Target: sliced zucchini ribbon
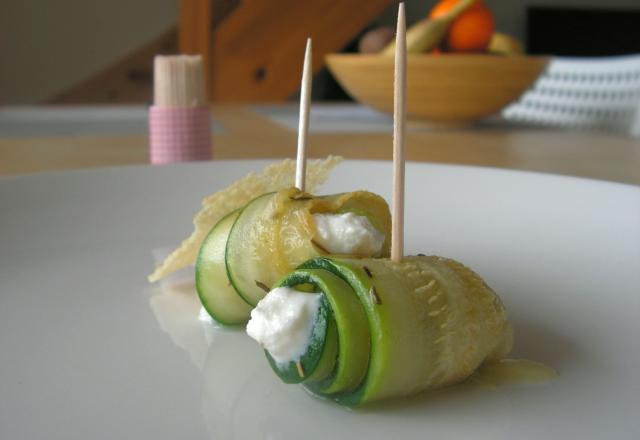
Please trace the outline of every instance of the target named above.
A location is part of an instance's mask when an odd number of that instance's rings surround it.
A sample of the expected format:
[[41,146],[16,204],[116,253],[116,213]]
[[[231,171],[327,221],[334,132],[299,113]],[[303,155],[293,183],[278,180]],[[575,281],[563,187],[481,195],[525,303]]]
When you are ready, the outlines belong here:
[[273,370],[285,383],[301,383],[312,392],[351,406],[382,399],[404,396],[458,382],[469,376],[484,361],[499,360],[510,351],[512,344],[512,331],[500,300],[479,276],[458,262],[443,257],[406,257],[400,264],[384,259],[357,259],[318,257],[308,261],[280,281],[278,285],[322,293],[321,306],[314,325],[308,349],[298,361],[279,364],[266,354]]
[[370,192],[362,191],[326,196],[313,196],[293,188],[260,196],[249,203],[242,209],[230,213],[215,225],[203,242],[196,263],[196,286],[203,306],[215,319],[224,324],[240,324],[247,321],[251,310],[277,280],[305,261],[327,252],[313,240],[316,233],[313,213],[339,213],[350,212],[367,217],[374,227],[385,234],[385,241],[380,256],[388,256],[390,245],[390,227],[391,221],[388,207],[384,199]]

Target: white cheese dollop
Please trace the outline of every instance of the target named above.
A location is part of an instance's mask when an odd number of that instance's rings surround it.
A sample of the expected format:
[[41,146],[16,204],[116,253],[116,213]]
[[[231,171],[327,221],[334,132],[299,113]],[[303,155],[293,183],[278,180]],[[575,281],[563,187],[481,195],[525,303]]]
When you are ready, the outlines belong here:
[[367,217],[358,215],[349,212],[341,214],[313,214],[316,225],[316,233],[315,240],[324,248],[331,253],[342,254],[349,254],[361,256],[375,256],[379,255],[385,240],[385,235],[376,229],[371,223]]
[[298,361],[308,348],[312,331],[320,305],[321,294],[301,292],[287,287],[278,287],[269,292],[257,305],[251,312],[251,318],[246,327],[247,334],[263,346],[270,354],[276,362],[281,364],[293,361]]

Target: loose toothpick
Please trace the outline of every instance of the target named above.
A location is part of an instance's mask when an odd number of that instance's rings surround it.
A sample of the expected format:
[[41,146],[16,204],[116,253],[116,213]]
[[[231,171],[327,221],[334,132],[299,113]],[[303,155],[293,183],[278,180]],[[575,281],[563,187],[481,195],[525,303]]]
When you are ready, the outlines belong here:
[[312,73],[311,75],[312,59],[311,51],[312,47],[312,40],[308,37],[305,52],[301,85],[299,123],[297,153],[296,176],[296,186],[300,191],[305,191],[306,169],[306,152],[308,132]]
[[405,169],[404,147],[406,96],[406,34],[405,11],[404,3],[400,3],[398,13],[395,56],[394,85],[394,123],[393,146],[393,203],[391,253],[391,260],[396,261],[401,261],[404,253],[404,203]]

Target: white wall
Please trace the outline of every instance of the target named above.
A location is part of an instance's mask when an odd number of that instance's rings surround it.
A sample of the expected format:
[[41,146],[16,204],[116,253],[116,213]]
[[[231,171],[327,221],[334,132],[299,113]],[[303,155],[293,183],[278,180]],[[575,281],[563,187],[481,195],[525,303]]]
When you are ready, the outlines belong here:
[[149,41],[175,24],[177,17],[177,0],[0,0],[0,104],[17,103],[33,103],[42,101],[97,72]]

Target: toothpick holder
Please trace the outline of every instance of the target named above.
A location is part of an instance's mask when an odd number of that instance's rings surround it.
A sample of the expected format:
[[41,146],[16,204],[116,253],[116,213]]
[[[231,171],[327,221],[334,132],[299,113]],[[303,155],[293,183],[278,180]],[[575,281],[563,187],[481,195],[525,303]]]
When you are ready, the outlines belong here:
[[167,107],[154,105],[149,108],[150,163],[154,164],[164,164],[176,162],[207,160],[211,159],[211,116],[208,106],[182,107]]
[[157,55],[154,60],[154,105],[149,109],[150,160],[151,164],[165,164],[175,162],[206,160],[211,158],[211,117],[208,104],[205,98],[202,57],[198,55]]

